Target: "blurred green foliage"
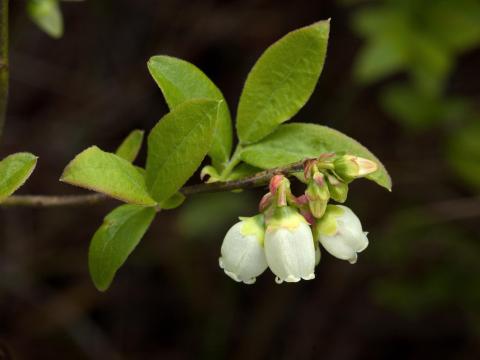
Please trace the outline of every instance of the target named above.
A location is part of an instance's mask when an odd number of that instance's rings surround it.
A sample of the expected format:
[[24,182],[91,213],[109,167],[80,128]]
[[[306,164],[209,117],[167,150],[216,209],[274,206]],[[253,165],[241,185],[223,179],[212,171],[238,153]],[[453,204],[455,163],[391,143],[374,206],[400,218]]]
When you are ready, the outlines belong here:
[[480,174],[477,160],[480,156],[478,121],[480,117],[476,108],[474,99],[449,92],[449,81],[461,55],[480,46],[480,2],[476,0],[387,0],[370,2],[354,11],[352,19],[352,28],[364,41],[354,64],[355,79],[362,85],[367,85],[384,80],[398,74],[407,75],[397,77],[381,86],[379,98],[381,106],[406,129],[417,132],[439,127],[445,131],[448,145],[445,150],[453,170],[469,184],[480,188]]
[[63,19],[58,0],[29,0],[27,3],[27,11],[33,22],[46,33],[53,38],[60,38],[63,34]]
[[239,216],[250,216],[254,215],[257,209],[250,192],[230,192],[206,194],[200,194],[188,199],[183,206],[178,219],[178,227],[184,237],[197,240],[223,237],[226,230],[237,221]]
[[[450,83],[458,70],[461,55],[480,47],[480,0],[383,0],[343,4],[352,5],[352,27],[356,34],[364,40],[354,64],[354,79],[362,86],[378,85],[380,106],[406,130],[416,133],[431,131],[441,135],[444,154],[450,169],[460,177],[474,194],[480,187],[480,118],[478,106],[472,96],[454,92]],[[440,309],[460,307],[471,317],[473,327],[480,315],[480,289],[478,285],[480,243],[477,235],[461,222],[456,223],[437,216],[427,207],[414,208],[406,210],[392,209],[392,216],[382,237],[371,249],[371,256],[383,265],[386,271],[372,284],[373,295],[379,304],[396,310],[404,316],[413,317]],[[454,213],[459,210],[452,207],[449,211]],[[442,179],[431,178],[432,183]]]
[[355,14],[353,25],[357,33],[368,42],[359,55],[356,69],[356,73],[359,79],[365,82],[372,82],[399,71],[406,71],[419,90],[428,93],[436,93],[441,91],[443,83],[455,64],[455,60],[460,54],[477,46],[480,39],[480,2],[473,0],[389,0],[381,2],[376,2],[377,5],[360,11]]
[[388,0],[376,2],[355,12],[353,18],[353,30],[366,41],[356,60],[354,71],[356,79],[362,84],[370,84],[399,73],[407,74],[406,79],[390,83],[382,89],[380,100],[385,110],[401,122],[405,127],[417,130],[424,130],[442,122],[467,116],[466,107],[463,101],[446,93],[449,77],[454,70],[459,56],[480,45],[480,2],[473,0]]
[[478,261],[479,243],[475,237],[454,225],[444,222],[440,219],[422,210],[398,211],[389,225],[383,238],[389,241],[376,242],[372,255],[387,269],[385,275],[379,276],[373,286],[373,294],[379,303],[393,308],[407,316],[416,316],[420,313],[432,311],[439,307],[459,306],[468,313],[480,315],[480,289],[477,285],[478,279],[474,274],[480,273],[480,265]]
[[376,81],[400,71],[408,73],[410,80],[417,91],[431,95],[441,93],[446,80],[454,66],[459,55],[477,46],[480,40],[480,3],[475,0],[387,0],[357,12],[354,17],[353,24],[355,31],[366,40],[366,44],[359,55],[355,69],[358,79],[365,83]]
[[449,162],[451,166],[467,183],[473,187],[480,187],[480,117],[477,117],[473,119],[472,123],[460,129],[456,132],[455,136],[450,137],[448,149],[447,153]]

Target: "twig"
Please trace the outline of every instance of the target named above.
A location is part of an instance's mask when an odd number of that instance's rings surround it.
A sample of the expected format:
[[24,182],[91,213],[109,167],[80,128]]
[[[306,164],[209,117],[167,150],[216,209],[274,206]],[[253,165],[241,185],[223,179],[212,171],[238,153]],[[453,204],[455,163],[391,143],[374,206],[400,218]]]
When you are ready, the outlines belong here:
[[7,105],[9,76],[8,57],[8,0],[0,0],[0,135],[1,135],[5,118]]
[[[303,171],[304,160],[284,166],[263,171],[242,179],[224,182],[204,183],[184,187],[179,191],[186,196],[195,194],[216,192],[254,188],[266,184],[274,174],[281,174],[289,176],[297,172]],[[64,196],[34,195],[17,195],[11,196],[3,201],[0,206],[5,207],[19,206],[36,207],[49,207],[72,206],[76,206],[96,204],[109,198],[103,194],[88,194],[86,195],[68,195]]]
[[11,196],[3,201],[0,206],[6,207],[17,206],[40,207],[74,206],[89,205],[101,202],[107,199],[107,196],[103,194],[86,194],[84,195],[58,195],[60,196],[52,195],[53,196],[45,195],[17,195]]
[[274,174],[283,174],[286,176],[290,176],[294,173],[303,171],[303,165],[305,160],[301,161],[284,166],[263,171],[242,179],[224,182],[216,182],[208,184],[202,184],[187,186],[179,190],[186,196],[199,193],[227,191],[232,190],[254,188],[266,184]]

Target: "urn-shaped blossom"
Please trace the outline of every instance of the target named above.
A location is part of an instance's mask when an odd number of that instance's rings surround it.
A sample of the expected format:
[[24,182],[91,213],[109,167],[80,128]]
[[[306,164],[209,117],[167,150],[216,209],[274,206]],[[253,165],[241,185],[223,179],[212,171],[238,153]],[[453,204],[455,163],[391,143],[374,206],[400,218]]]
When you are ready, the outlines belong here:
[[265,252],[268,265],[273,273],[276,274],[276,283],[289,282],[296,282],[302,279],[309,280],[314,278],[315,256],[315,250],[312,232],[310,227],[305,219],[294,209],[288,206],[283,206],[275,209],[274,213],[267,221],[267,226],[265,236]]
[[240,218],[241,221],[232,226],[227,233],[223,241],[221,248],[221,256],[219,259],[219,265],[227,275],[236,281],[251,284],[256,281],[256,277],[263,273],[268,266],[266,260],[263,246],[265,233],[263,215],[258,215],[250,218]]
[[347,260],[353,265],[357,260],[357,254],[365,249],[368,245],[367,233],[362,230],[361,224],[357,216],[347,207],[340,205],[328,205],[324,217],[317,222],[315,231],[315,235],[327,252],[336,257],[343,260]]

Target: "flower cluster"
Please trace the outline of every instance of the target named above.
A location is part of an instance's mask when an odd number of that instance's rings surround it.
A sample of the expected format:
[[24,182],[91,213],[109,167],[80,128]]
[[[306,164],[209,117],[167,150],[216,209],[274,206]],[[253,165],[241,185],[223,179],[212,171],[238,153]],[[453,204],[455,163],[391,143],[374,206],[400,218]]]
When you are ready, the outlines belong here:
[[280,174],[272,177],[269,186],[269,192],[263,196],[259,206],[261,213],[253,217],[243,218],[228,231],[222,243],[219,264],[226,274],[236,281],[251,284],[268,268],[276,275],[276,282],[297,282],[302,279],[309,280],[315,277],[314,269],[320,260],[320,245],[333,256],[354,264],[357,260],[357,254],[365,249],[368,245],[367,233],[362,230],[362,226],[357,216],[346,206],[329,204],[330,199],[342,203],[347,199],[348,185],[353,179],[364,176],[376,171],[377,163],[366,159],[349,155],[324,154],[317,159],[305,161],[303,174],[297,176],[307,184],[303,195],[296,197],[291,192],[289,179]]

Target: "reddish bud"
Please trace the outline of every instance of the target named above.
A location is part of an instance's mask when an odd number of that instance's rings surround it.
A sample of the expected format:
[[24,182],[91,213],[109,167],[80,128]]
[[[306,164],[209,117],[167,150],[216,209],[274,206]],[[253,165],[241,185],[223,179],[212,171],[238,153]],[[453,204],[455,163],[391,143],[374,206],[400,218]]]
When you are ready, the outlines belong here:
[[309,210],[305,208],[300,209],[300,211],[301,214],[310,225],[314,225],[315,223],[315,218]]
[[269,191],[269,193],[266,193],[262,198],[259,204],[259,211],[262,212],[266,210],[271,204],[272,200],[272,195]]
[[269,185],[269,189],[272,194],[275,194],[278,188],[282,182],[285,177],[281,174],[277,175],[274,175],[271,179]]

